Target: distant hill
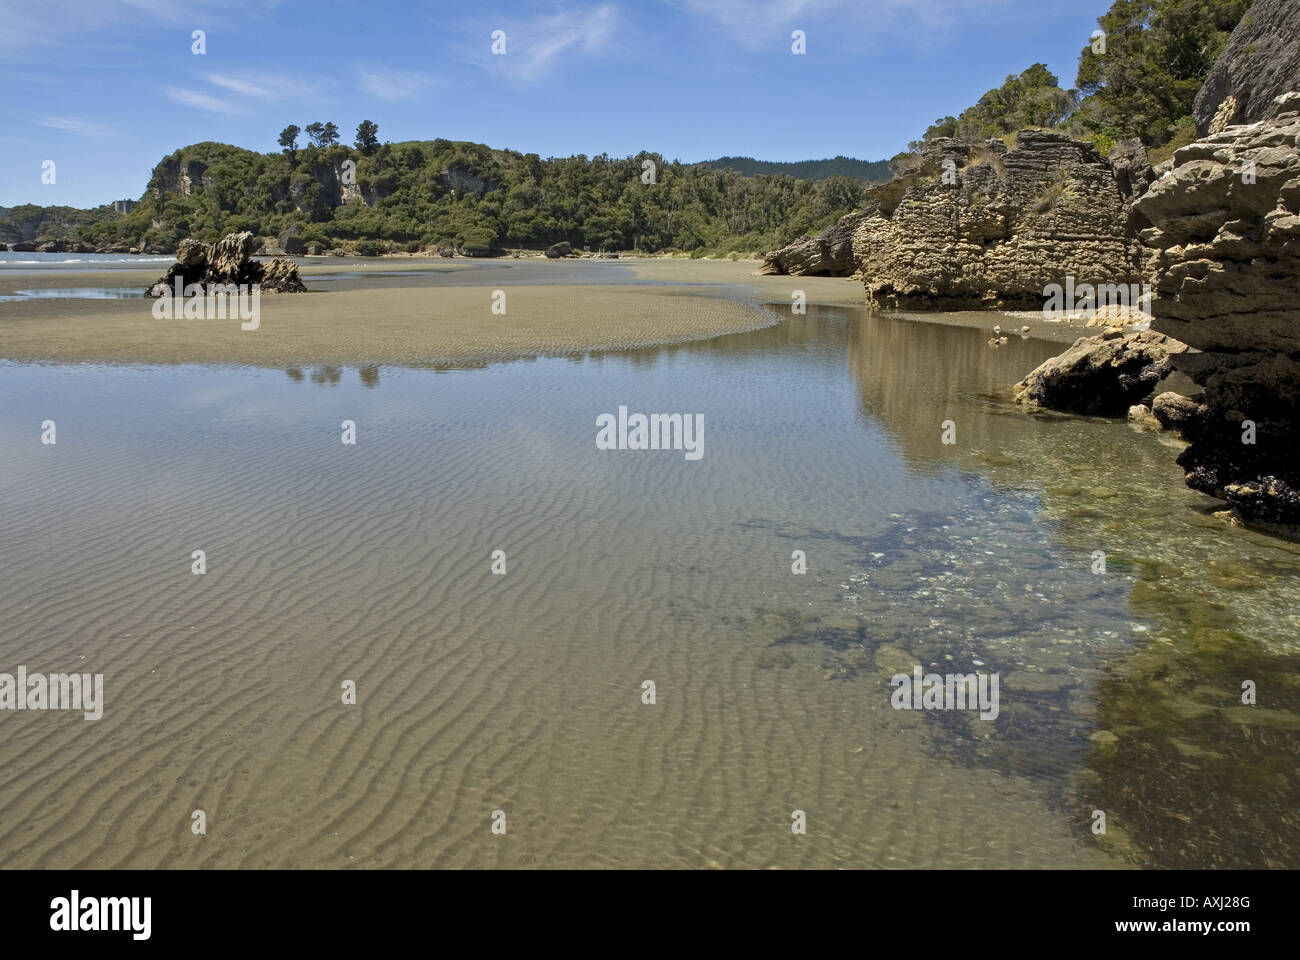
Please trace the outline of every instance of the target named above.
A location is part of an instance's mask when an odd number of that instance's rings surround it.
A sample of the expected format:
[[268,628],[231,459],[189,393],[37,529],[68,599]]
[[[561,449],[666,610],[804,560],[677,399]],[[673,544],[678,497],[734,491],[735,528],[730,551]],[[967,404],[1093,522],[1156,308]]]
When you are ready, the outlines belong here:
[[138,206],[127,215],[106,207],[91,211],[19,206],[0,219],[0,241],[66,238],[102,251],[134,247],[149,252],[172,252],[183,237],[211,241],[233,231],[250,231],[291,253],[336,250],[360,254],[451,250],[474,256],[515,248],[541,249],[562,241],[578,249],[761,253],[822,229],[863,204],[870,184],[857,177],[748,176],[736,170],[676,162],[651,151],[617,159],[606,155],[548,158],[466,142],[439,139],[381,144],[365,152],[338,144],[261,153],[214,142],[195,143],[166,156],[155,168]]
[[887,160],[865,161],[843,156],[837,156],[830,159],[784,162],[762,161],[747,157],[724,157],[714,160],[704,161],[700,165],[718,169],[731,169],[745,176],[766,175],[788,175],[801,180],[823,180],[833,176],[844,176],[871,182],[881,182],[889,180],[891,176]]

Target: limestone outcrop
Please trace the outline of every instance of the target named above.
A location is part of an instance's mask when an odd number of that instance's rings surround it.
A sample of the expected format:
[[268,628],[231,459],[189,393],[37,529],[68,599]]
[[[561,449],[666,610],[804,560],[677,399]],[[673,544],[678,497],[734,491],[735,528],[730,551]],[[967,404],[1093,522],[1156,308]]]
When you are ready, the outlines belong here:
[[884,306],[917,309],[1037,308],[1043,304],[1048,285],[1066,283],[1127,285],[1142,282],[1140,245],[1130,223],[1132,200],[1151,182],[1150,168],[1141,145],[1121,144],[1111,162],[1085,143],[1057,133],[1029,130],[1020,132],[1011,148],[998,139],[975,145],[949,138],[932,139],[896,178],[873,189],[864,210],[845,217],[818,237],[804,238],[767,256],[761,273],[860,275],[871,300]]
[[1191,487],[1229,501],[1244,518],[1300,523],[1300,450],[1296,447],[1300,434],[1300,93],[1280,96],[1273,105],[1276,117],[1253,124],[1231,126],[1175,152],[1172,171],[1159,179],[1136,203],[1137,210],[1151,225],[1142,238],[1157,250],[1153,328],[1199,350],[1177,358],[1177,366],[1203,388],[1204,413],[1179,428],[1189,445],[1179,459]]
[[251,258],[257,242],[252,233],[247,231],[227,235],[212,245],[190,239],[182,240],[178,247],[176,261],[161,278],[150,287],[150,295],[157,297],[167,296],[174,292],[177,279],[182,289],[189,284],[258,284],[261,293],[284,293],[307,292],[298,272],[297,266],[287,259],[278,257],[266,263]]
[[1295,0],[1255,0],[1230,37],[1225,48],[1208,75],[1195,101],[1194,112],[1199,137],[1218,132],[1228,125],[1250,123],[1276,117],[1280,111],[1274,99],[1287,92],[1300,89],[1300,13]]

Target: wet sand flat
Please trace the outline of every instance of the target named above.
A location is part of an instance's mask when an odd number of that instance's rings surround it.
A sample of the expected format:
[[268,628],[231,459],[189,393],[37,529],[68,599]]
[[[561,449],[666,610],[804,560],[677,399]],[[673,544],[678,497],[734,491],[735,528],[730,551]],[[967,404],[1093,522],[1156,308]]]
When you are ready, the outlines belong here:
[[5,303],[0,311],[0,358],[22,361],[95,362],[152,364],[213,363],[270,366],[304,363],[371,363],[404,364],[505,360],[540,354],[569,354],[679,342],[760,328],[775,322],[775,317],[737,299],[699,298],[690,309],[681,309],[680,289],[607,286],[508,287],[505,314],[494,313],[491,286],[450,286],[262,296],[259,329],[243,331],[238,320],[158,320],[151,314],[153,300],[47,300]]
[[[154,319],[151,299],[40,299],[0,302],[0,359],[20,361],[131,363],[135,364],[218,363],[264,366],[303,364],[482,364],[542,355],[568,355],[684,342],[761,328],[776,321],[762,304],[789,304],[797,293],[813,304],[859,304],[865,299],[861,283],[843,278],[755,276],[756,262],[668,259],[582,260],[393,258],[363,262],[337,262],[331,258],[306,262],[299,268],[311,294],[262,296],[259,329],[244,331],[235,320]],[[0,274],[0,296],[27,289],[146,288],[159,275],[153,271],[6,271]],[[1009,332],[1028,324],[1031,338],[1067,342],[1089,332],[1077,325],[1019,319],[1009,324],[997,313],[901,314],[911,321],[990,328],[1001,320]],[[493,293],[505,291],[505,313],[493,313]],[[620,283],[585,283],[602,272]],[[688,310],[681,307],[682,296],[697,297]]]

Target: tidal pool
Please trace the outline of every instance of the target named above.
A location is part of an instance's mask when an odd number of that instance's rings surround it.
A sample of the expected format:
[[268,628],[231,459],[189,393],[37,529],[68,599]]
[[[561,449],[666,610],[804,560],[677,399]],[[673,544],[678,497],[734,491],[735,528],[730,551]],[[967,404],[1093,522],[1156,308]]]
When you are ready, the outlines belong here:
[[[1020,339],[993,350],[980,330],[871,315],[855,308],[812,308],[761,331],[666,347],[464,369],[0,366],[0,670],[103,673],[103,718],[53,711],[0,711],[0,863],[13,867],[667,866],[671,867],[1300,866],[1296,776],[1300,745],[1300,549],[1216,519],[1217,504],[1184,488],[1169,441],[1121,422],[1026,416],[1009,401],[1009,386],[1059,347]],[[700,461],[672,451],[596,449],[596,418],[619,409],[702,415],[706,439]],[[894,710],[890,677],[922,670],[998,673],[1000,712]],[[41,444],[43,421],[57,423],[57,444]],[[342,421],[356,423],[356,445],[341,444]],[[207,835],[191,833],[193,811],[205,812]],[[804,811],[807,834],[792,834],[793,812]],[[807,573],[792,574],[793,552],[806,555]]]

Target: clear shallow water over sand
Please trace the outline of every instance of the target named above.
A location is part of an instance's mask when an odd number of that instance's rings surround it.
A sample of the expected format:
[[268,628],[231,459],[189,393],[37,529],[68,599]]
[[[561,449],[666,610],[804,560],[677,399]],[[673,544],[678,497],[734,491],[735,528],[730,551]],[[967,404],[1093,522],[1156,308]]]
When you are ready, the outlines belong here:
[[[0,364],[0,668],[104,673],[104,719],[31,712],[0,714],[0,864],[7,866],[1300,866],[1296,773],[1300,742],[1300,551],[1290,544],[1220,524],[1209,501],[1183,488],[1171,448],[1123,423],[1027,418],[1008,402],[1005,388],[1058,347],[1029,340],[990,350],[983,331],[869,317],[854,309],[815,309],[772,328],[685,345],[449,371],[396,368],[95,367]],[[1000,672],[1001,716],[891,710],[888,676],[912,666]],[[618,409],[704,415],[704,459],[688,463],[680,452],[597,451],[594,418]],[[1244,679],[1258,683],[1260,707],[1239,705]],[[357,421],[358,445],[340,445],[340,420]],[[38,443],[45,418],[58,421],[58,445]],[[790,575],[793,549],[808,552],[808,575]],[[791,836],[793,809],[807,811],[808,836]],[[341,681],[357,682],[358,705],[340,704]],[[1093,810],[1107,812],[1108,836],[1090,834]],[[192,550],[207,551],[207,575],[190,574]],[[490,575],[492,550],[506,551],[507,575]],[[206,811],[207,836],[189,832],[192,810]],[[1109,553],[1107,576],[1089,572],[1096,549]],[[940,444],[942,420],[957,423],[957,445]],[[509,818],[505,837],[490,833],[495,809]],[[645,679],[656,681],[657,704],[640,703]]]

